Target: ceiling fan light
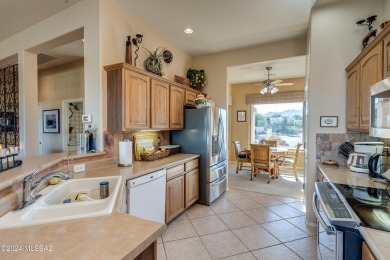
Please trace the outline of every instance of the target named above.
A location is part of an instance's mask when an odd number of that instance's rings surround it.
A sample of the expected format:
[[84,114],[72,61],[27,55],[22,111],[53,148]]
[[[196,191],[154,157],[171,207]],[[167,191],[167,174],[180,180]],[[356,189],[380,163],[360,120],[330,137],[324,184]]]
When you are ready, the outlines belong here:
[[268,92],[268,89],[267,88],[263,88],[260,92],[260,94],[264,94]]
[[274,93],[278,92],[278,88],[274,87],[270,92],[272,94],[276,94]]

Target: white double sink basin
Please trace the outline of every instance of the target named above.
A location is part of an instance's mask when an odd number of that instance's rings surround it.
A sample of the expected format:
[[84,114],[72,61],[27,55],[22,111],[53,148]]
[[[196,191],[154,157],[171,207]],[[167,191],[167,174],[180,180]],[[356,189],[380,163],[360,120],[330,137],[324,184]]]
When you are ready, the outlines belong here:
[[[118,194],[122,176],[110,176],[105,177],[78,179],[74,179],[63,181],[56,185],[49,186],[39,192],[42,196],[29,206],[19,211],[12,211],[0,218],[0,228],[8,228],[41,224],[67,220],[107,215],[111,214]],[[104,199],[100,199],[100,183],[106,180],[109,184],[109,196]],[[88,201],[76,201],[75,198],[79,193],[85,193],[94,200]],[[70,198],[71,203],[63,203]]]

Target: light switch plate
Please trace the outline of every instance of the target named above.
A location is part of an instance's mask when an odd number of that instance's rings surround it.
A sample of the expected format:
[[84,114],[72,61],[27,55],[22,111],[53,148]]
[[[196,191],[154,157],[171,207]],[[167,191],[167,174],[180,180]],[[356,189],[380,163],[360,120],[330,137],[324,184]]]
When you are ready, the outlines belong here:
[[80,172],[86,171],[85,170],[85,164],[76,164],[78,165],[74,165],[73,170],[75,173]]

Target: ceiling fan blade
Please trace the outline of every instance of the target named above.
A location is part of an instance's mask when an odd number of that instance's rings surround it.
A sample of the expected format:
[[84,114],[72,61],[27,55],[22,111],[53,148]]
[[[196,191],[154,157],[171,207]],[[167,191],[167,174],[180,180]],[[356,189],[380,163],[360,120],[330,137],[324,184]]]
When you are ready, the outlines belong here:
[[273,85],[277,84],[283,81],[283,80],[278,79],[280,80],[275,80],[271,82],[269,82]]
[[276,84],[273,85],[277,86],[291,86],[295,84],[293,83],[280,83]]

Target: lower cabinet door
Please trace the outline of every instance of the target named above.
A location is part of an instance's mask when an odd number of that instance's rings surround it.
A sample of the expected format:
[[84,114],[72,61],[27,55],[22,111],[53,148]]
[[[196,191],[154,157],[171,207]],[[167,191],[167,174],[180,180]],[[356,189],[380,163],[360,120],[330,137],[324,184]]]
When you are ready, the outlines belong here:
[[185,208],[187,208],[197,201],[199,197],[199,174],[198,169],[195,169],[191,171],[186,173],[185,176]]
[[185,207],[185,200],[184,202],[185,196],[184,197],[185,188],[184,175],[182,175],[166,182],[166,223],[170,222],[173,219],[184,211]]

